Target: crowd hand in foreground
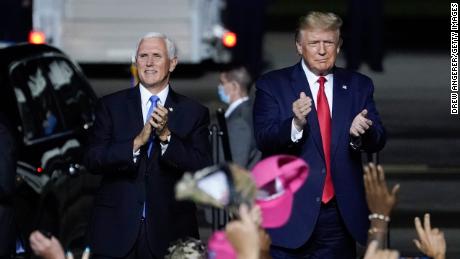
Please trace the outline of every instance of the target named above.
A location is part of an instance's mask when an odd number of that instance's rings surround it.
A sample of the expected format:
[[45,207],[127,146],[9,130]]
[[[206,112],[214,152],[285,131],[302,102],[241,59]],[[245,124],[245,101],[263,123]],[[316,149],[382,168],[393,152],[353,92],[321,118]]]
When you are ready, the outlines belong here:
[[378,249],[378,242],[376,241],[372,241],[368,246],[365,254],[364,259],[398,259],[399,257],[399,252],[395,250],[383,249]]
[[418,234],[418,239],[414,239],[415,244],[419,250],[428,256],[434,259],[445,259],[446,249],[446,242],[444,237],[444,233],[437,228],[431,229],[430,214],[426,213],[424,216],[424,223],[422,227],[421,220],[417,217],[415,217],[414,221],[417,234]]
[[[45,259],[73,259],[72,253],[68,252],[66,256],[64,255],[64,251],[58,239],[53,236],[48,237],[41,233],[41,232],[37,230],[32,232],[29,238],[30,244],[32,250],[35,255]],[[89,259],[89,248],[86,248],[82,255],[81,259]]]
[[44,235],[39,231],[35,230],[37,231],[32,232],[29,238],[30,244],[34,254],[42,258],[49,259],[65,259],[64,251],[59,241],[53,236],[49,238]]
[[393,208],[397,201],[397,196],[400,186],[399,184],[395,185],[389,193],[389,191],[386,182],[383,167],[379,165],[376,167],[374,163],[370,163],[364,166],[364,182],[366,195],[366,199],[371,213],[375,213],[389,217]]
[[254,212],[249,211],[248,207],[244,204],[239,207],[239,213],[240,219],[229,222],[226,227],[225,232],[227,238],[235,250],[237,254],[239,259],[258,259],[260,254],[260,248],[261,246],[259,238],[259,228],[254,219]]
[[390,214],[397,202],[397,196],[399,189],[399,184],[394,186],[390,193],[388,189],[383,168],[372,163],[364,166],[364,183],[367,203],[371,214],[369,215],[370,225],[368,233],[368,244],[374,240],[378,241],[378,248],[385,248],[387,244],[388,223],[390,222]]

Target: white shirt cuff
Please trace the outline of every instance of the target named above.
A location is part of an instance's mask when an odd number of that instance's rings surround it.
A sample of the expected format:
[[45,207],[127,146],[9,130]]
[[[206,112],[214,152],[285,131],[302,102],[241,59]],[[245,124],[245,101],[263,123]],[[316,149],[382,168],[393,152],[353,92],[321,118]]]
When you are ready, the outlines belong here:
[[300,131],[297,130],[294,124],[294,119],[292,120],[291,129],[291,139],[293,142],[297,142],[302,138],[303,130],[303,129]]
[[161,150],[161,154],[162,156],[165,152],[169,144],[171,137],[171,136],[170,134],[167,138],[167,142],[166,144],[162,144],[160,141]]
[[140,154],[140,149],[137,149],[139,150],[133,151],[133,162],[136,163],[137,161],[137,159]]

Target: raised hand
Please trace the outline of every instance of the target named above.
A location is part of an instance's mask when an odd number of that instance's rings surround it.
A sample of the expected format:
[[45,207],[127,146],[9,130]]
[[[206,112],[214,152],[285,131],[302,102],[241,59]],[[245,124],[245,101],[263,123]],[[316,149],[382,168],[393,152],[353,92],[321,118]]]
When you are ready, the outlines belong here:
[[435,259],[444,259],[446,251],[446,242],[444,237],[444,233],[437,228],[431,229],[430,214],[426,213],[424,216],[424,223],[422,227],[421,221],[417,216],[414,220],[415,226],[419,239],[415,239],[413,240],[418,249],[426,255]]
[[380,165],[376,167],[374,163],[370,163],[364,166],[364,181],[366,197],[369,209],[373,213],[380,214],[386,216],[390,216],[390,214],[397,201],[397,196],[400,186],[399,184],[395,185],[390,192],[389,192],[385,178],[384,170]]
[[365,254],[364,259],[398,259],[399,257],[399,252],[395,250],[383,249],[378,249],[378,242],[376,241],[372,241],[368,246]]
[[244,204],[240,206],[239,212],[240,220],[235,220],[228,223],[225,230],[226,236],[237,253],[238,254],[238,258],[255,259],[259,258],[260,252],[260,247],[259,232],[258,227],[254,221],[250,212],[247,206]]

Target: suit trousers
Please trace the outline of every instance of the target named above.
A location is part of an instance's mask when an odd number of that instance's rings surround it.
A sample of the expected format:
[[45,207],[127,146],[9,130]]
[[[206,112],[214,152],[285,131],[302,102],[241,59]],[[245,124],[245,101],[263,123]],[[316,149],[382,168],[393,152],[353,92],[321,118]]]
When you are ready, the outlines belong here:
[[[146,224],[144,219],[141,219],[141,223],[139,233],[136,241],[133,247],[125,257],[122,258],[129,259],[156,259],[156,258],[151,251],[149,247],[147,237]],[[91,256],[92,259],[114,259],[114,257],[110,257],[96,254]]]
[[326,204],[322,204],[315,228],[310,238],[305,244],[298,248],[294,249],[290,249],[282,247],[272,246],[270,252],[273,259],[303,258],[314,259],[356,259],[356,249],[355,242],[349,233],[340,215],[335,198]]

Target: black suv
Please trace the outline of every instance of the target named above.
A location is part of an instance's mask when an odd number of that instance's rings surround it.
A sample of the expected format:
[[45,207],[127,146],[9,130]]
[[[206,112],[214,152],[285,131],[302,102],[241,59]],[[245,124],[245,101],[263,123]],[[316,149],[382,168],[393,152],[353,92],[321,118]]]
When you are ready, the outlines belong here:
[[93,124],[96,95],[82,73],[80,68],[58,49],[45,45],[20,44],[0,50],[0,113],[7,121],[17,144],[17,165],[16,188],[14,195],[15,218],[18,236],[23,238],[25,248],[28,248],[28,236],[32,230],[39,229],[50,232],[60,239],[65,249],[79,249],[85,245],[85,234],[91,209],[93,193],[98,184],[98,177],[86,173],[84,167],[80,164],[88,130]]

